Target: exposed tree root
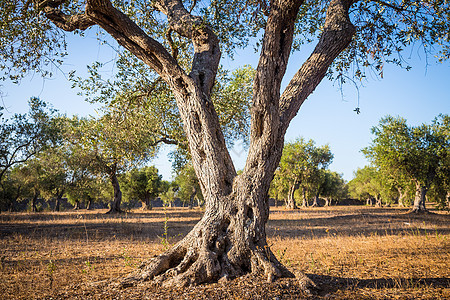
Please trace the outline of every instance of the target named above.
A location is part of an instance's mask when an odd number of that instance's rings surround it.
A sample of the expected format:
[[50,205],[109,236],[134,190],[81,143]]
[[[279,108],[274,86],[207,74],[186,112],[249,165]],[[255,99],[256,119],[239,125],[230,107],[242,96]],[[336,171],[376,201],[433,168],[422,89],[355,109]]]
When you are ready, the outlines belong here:
[[224,282],[249,273],[265,277],[269,283],[281,277],[292,278],[296,277],[301,287],[306,293],[311,294],[317,290],[317,286],[307,276],[300,272],[294,274],[279,262],[268,247],[256,247],[252,249],[247,249],[241,253],[236,253],[232,247],[227,250],[225,238],[217,238],[207,247],[197,239],[191,238],[197,234],[195,228],[185,239],[181,241],[170,250],[143,263],[139,269],[115,283],[116,287],[125,288],[147,281],[162,287],[182,287],[214,282]]

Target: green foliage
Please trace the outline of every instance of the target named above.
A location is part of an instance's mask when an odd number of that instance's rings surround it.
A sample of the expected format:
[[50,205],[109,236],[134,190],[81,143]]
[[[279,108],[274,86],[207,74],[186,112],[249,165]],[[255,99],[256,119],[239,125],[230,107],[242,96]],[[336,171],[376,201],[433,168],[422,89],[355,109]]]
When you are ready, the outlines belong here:
[[188,204],[193,207],[195,199],[199,205],[202,205],[204,201],[197,176],[196,175],[193,167],[191,164],[187,164],[180,170],[179,170],[174,182],[176,186],[176,196],[183,202]]
[[445,160],[450,147],[450,140],[445,134],[441,134],[438,127],[424,124],[414,127],[406,125],[406,120],[400,117],[396,118],[389,116],[382,119],[377,127],[372,128],[372,132],[375,136],[370,146],[362,150],[368,159],[375,165],[387,173],[398,174],[422,186],[430,187],[434,180],[441,166],[445,165]]
[[316,147],[314,141],[310,140],[306,142],[302,137],[291,143],[286,143],[284,147],[282,156],[272,184],[271,192],[276,197],[285,197],[290,187],[296,186],[296,190],[300,185],[307,190],[310,194],[314,194],[322,183],[322,179],[321,175],[323,170],[327,168],[332,161],[333,157],[328,145]]
[[[147,121],[145,125],[149,135],[153,136],[155,141],[177,146],[172,156],[175,169],[182,168],[189,158],[186,139],[175,99],[167,84],[163,81],[151,70],[139,60],[128,52],[124,52],[116,62],[117,72],[112,78],[106,79],[102,75],[104,64],[97,62],[88,68],[89,78],[76,77],[73,72],[71,78],[75,86],[81,89],[80,95],[86,96],[89,102],[101,102],[113,110],[120,110],[130,120],[143,118],[144,113]],[[249,110],[251,102],[253,79],[256,70],[247,65],[232,72],[220,69],[216,77],[216,83],[211,97],[216,109],[227,144],[231,146],[238,140],[248,141],[250,119]]]
[[382,119],[377,127],[372,128],[372,132],[375,136],[370,146],[362,150],[371,163],[379,169],[380,177],[385,193],[391,189],[397,189],[399,194],[404,190],[409,194],[413,184],[418,192],[421,188],[426,193],[428,189],[433,188],[434,193],[441,203],[445,203],[446,185],[448,174],[448,160],[450,148],[449,129],[449,116],[441,115],[435,119],[431,125],[408,126],[405,119],[399,117],[395,118],[388,116]]
[[29,112],[25,114],[16,114],[8,119],[3,118],[2,107],[0,107],[0,116],[1,120],[0,129],[0,184],[5,173],[12,165],[23,163],[38,153],[39,151],[55,142],[58,138],[59,129],[53,118],[54,110],[48,108],[46,102],[34,97],[29,100]]
[[359,169],[354,173],[354,178],[348,184],[349,195],[353,198],[361,200],[373,199],[380,196],[381,190],[381,183],[379,179],[379,174],[377,168],[367,166]]
[[[435,54],[439,60],[445,60],[449,58],[450,11],[448,2],[440,0],[412,1],[355,1],[350,10],[350,18],[357,31],[351,44],[336,60],[333,69],[337,78],[344,82],[348,72],[360,79],[366,77],[367,68],[374,70],[382,77],[384,63],[391,63],[409,67],[402,55],[404,50],[417,45],[428,55]],[[4,71],[3,78],[9,78],[16,81],[31,70],[49,76],[56,67],[61,64],[61,60],[66,54],[66,36],[48,21],[37,2],[28,0],[12,1],[7,0],[0,3],[0,68]],[[232,57],[236,48],[244,48],[255,40],[254,47],[259,49],[261,33],[265,26],[270,7],[265,1],[216,0],[207,2],[191,1],[183,1],[184,6],[212,28],[219,38],[222,52]],[[169,49],[176,49],[176,57],[187,72],[189,63],[192,59],[192,46],[188,40],[173,32],[168,32],[168,20],[148,1],[112,1],[115,6],[126,14],[151,37],[159,41]],[[293,49],[298,50],[302,45],[316,41],[323,28],[328,1],[308,0],[301,5],[295,26],[295,38]],[[64,2],[60,10],[68,15],[84,13],[84,1],[79,0]],[[104,44],[111,44],[103,31],[98,31],[98,38]],[[83,35],[80,31],[74,32]]]
[[142,202],[147,205],[149,205],[149,201],[155,199],[162,191],[163,193],[162,175],[159,175],[156,167],[152,166],[146,166],[139,169],[133,169],[126,173],[123,180],[122,179],[123,184],[122,184],[124,192],[124,200],[127,201],[138,200]]

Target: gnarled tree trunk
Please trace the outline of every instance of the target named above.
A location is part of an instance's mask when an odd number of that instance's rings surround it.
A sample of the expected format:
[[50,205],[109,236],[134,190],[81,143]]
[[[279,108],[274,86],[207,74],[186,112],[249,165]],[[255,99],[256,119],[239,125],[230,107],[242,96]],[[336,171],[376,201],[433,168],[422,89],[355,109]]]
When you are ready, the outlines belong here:
[[259,63],[254,81],[251,114],[251,131],[249,151],[245,167],[241,175],[237,175],[226,146],[217,115],[210,97],[221,55],[218,38],[207,24],[187,11],[180,0],[157,0],[152,2],[167,18],[170,29],[192,41],[194,55],[190,73],[186,74],[177,61],[159,42],[150,37],[124,14],[113,7],[109,0],[86,0],[86,13],[69,18],[50,5],[46,6],[46,15],[58,26],[66,30],[85,29],[97,23],[123,46],[156,71],[172,90],[176,100],[188,142],[193,164],[205,201],[205,213],[200,221],[187,236],[171,249],[143,264],[141,268],[122,282],[124,286],[143,280],[153,279],[167,285],[181,286],[231,278],[251,272],[265,274],[268,280],[292,275],[274,256],[266,240],[265,226],[269,215],[268,193],[271,180],[281,157],[286,130],[302,104],[322,80],[333,61],[349,44],[355,31],[348,15],[351,0],[330,0],[320,39],[310,57],[306,60],[281,94],[281,83],[284,76],[291,51],[296,18],[303,0],[271,1],[268,14]]

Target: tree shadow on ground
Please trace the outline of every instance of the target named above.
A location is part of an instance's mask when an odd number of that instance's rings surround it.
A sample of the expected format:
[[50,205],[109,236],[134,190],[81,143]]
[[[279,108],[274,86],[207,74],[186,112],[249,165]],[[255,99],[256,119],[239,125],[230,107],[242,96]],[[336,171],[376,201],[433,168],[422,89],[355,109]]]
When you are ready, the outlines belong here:
[[450,229],[447,224],[450,224],[450,215],[436,214],[412,214],[392,212],[379,214],[375,213],[368,213],[365,209],[364,212],[343,214],[339,215],[318,215],[317,217],[301,218],[292,218],[270,219],[267,226],[267,235],[273,237],[287,237],[291,238],[306,237],[315,238],[336,235],[351,236],[392,235],[411,234],[416,235],[439,234],[450,234]]
[[310,274],[305,274],[318,285],[319,289],[318,294],[322,296],[334,294],[338,291],[350,290],[352,291],[360,289],[406,289],[417,288],[415,289],[424,288],[443,288],[447,289],[450,288],[450,278],[443,277],[439,278],[384,278],[366,279],[352,278],[336,277],[324,275]]

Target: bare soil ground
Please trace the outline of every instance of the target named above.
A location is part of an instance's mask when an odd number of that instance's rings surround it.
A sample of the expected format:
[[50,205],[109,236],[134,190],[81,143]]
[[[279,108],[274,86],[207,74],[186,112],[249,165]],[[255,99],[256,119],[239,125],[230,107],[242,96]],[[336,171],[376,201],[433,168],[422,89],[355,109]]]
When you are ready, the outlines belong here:
[[[217,283],[181,289],[163,289],[148,282],[138,286],[122,289],[112,288],[107,282],[134,270],[143,261],[159,253],[183,237],[202,216],[201,209],[155,209],[149,212],[136,211],[118,216],[104,215],[105,211],[74,211],[58,213],[0,213],[0,299],[308,299],[450,299],[450,213],[418,215],[407,214],[407,209],[393,208],[377,208],[357,206],[325,208],[309,208],[292,211],[273,207],[267,229],[270,247],[279,259],[292,270],[304,272],[321,287],[314,296],[305,294],[295,279],[281,279],[269,284],[261,277],[247,276],[224,283]],[[165,236],[164,222],[169,226]]]

